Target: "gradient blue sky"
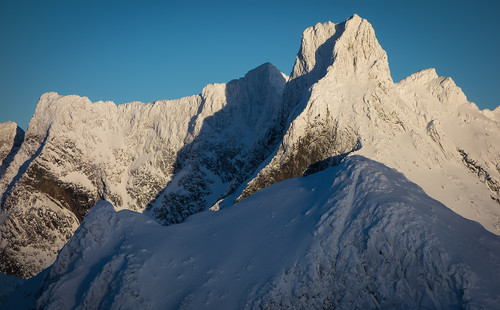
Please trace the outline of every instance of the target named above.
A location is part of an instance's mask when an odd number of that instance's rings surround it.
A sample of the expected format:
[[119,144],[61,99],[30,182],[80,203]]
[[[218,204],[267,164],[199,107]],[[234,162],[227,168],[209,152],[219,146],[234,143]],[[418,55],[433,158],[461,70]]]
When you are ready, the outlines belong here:
[[248,71],[265,62],[271,62],[286,75],[290,73],[298,50],[302,31],[318,22],[331,21],[337,23],[356,13],[372,23],[380,43],[388,54],[392,77],[396,82],[421,69],[435,67],[439,75],[450,76],[479,107],[493,109],[500,103],[497,93],[500,87],[500,0],[453,1],[355,1],[146,1],[5,1],[0,2],[0,123],[11,119],[25,129],[34,112],[38,98],[45,92],[54,91],[64,95],[75,94],[89,97],[92,101],[109,100],[119,103],[134,101],[150,102],[161,99],[173,99],[200,93],[205,84],[226,82],[242,76]]

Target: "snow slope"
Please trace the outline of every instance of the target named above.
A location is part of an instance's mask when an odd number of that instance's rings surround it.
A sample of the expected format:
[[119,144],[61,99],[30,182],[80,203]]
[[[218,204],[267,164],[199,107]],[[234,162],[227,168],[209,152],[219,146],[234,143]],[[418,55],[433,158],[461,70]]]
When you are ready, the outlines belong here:
[[[90,212],[73,237],[61,251],[55,263],[40,277],[30,280],[16,293],[27,296],[24,307],[35,306],[46,309],[84,309],[88,308],[125,309],[180,309],[331,308],[367,309],[380,308],[481,308],[494,309],[500,301],[500,238],[476,223],[461,217],[442,204],[426,195],[423,190],[395,170],[361,156],[349,156],[340,165],[306,177],[287,180],[269,187],[231,207],[217,212],[204,212],[193,216],[182,224],[164,227],[141,214],[124,210],[116,212],[109,202],[100,202]],[[13,295],[6,307],[23,308],[21,302]]]
[[11,294],[27,280],[17,277],[0,273],[0,305],[6,301],[6,300],[9,296]]

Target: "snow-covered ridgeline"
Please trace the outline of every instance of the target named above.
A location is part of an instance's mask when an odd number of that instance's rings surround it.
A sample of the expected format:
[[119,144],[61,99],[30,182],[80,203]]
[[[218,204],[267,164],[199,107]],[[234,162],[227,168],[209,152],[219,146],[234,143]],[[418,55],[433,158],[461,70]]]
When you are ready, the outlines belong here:
[[360,156],[350,156],[340,165],[304,178],[296,178],[275,184],[220,212],[205,212],[192,216],[183,224],[163,227],[141,214],[125,210],[116,212],[108,202],[100,202],[91,210],[74,236],[62,250],[55,264],[38,277],[28,281],[4,307],[58,309],[105,308],[109,309],[130,308],[168,309],[172,308],[205,309],[236,308],[287,308],[448,308],[452,307],[493,308],[500,302],[500,239],[476,223],[463,218],[428,196],[400,173],[381,164]]
[[[161,162],[151,160],[160,147],[169,142],[168,132],[189,121],[189,111],[196,111],[197,97],[182,99],[183,105],[166,101],[153,104],[134,103],[117,106],[110,102],[91,103],[87,98],[75,96],[60,96],[54,93],[42,95],[27,132],[25,141],[2,179],[3,192],[1,237],[2,241],[2,271],[27,277],[35,274],[52,263],[58,251],[71,236],[88,209],[99,199],[109,199],[119,207],[138,207],[136,197],[126,191],[127,187],[140,187],[139,178],[147,177],[149,180],[140,191],[147,198],[152,199],[156,193],[148,193],[148,189],[159,191],[167,180],[162,172],[168,169],[168,164],[158,169]],[[170,103],[172,110],[182,108],[186,119],[165,116],[165,110]],[[158,125],[164,120],[169,120],[164,130]],[[163,154],[159,154],[163,163],[169,159]],[[171,161],[176,160],[173,153]],[[174,144],[179,142],[169,141]]]

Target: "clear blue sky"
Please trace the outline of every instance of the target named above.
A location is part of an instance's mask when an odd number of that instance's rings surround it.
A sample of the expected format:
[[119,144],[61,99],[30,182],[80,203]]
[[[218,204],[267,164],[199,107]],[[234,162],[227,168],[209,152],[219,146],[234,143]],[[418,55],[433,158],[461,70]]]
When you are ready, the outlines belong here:
[[265,62],[271,62],[283,72],[289,74],[299,47],[302,30],[319,22],[341,22],[355,13],[369,20],[374,27],[379,41],[388,54],[393,80],[398,81],[410,74],[425,68],[435,67],[439,75],[451,76],[469,98],[481,108],[495,108],[500,102],[497,92],[500,87],[500,1],[492,0],[460,1],[377,1],[373,0],[357,1],[292,1],[104,1],[39,1],[5,0],[0,2],[0,123],[11,119],[25,129],[34,112],[38,98],[45,92],[54,91],[64,95],[75,94],[89,97],[92,101],[109,100],[119,103],[134,101],[150,102],[161,99],[173,99],[200,93],[205,84],[226,82],[242,76],[248,71]]

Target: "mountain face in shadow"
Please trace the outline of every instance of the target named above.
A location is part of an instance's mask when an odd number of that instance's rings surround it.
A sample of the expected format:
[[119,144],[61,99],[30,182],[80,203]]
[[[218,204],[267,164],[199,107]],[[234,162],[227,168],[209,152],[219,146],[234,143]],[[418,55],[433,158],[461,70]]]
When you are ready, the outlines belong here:
[[13,122],[7,122],[3,123],[0,123],[0,178],[1,178],[13,160],[22,143],[24,140],[24,130],[18,126]]
[[210,91],[224,93],[223,107],[201,121],[195,118],[190,123],[190,130],[185,141],[191,141],[178,151],[171,181],[167,185],[147,207],[147,213],[167,224],[183,222],[188,216],[210,207],[236,191],[240,185],[254,173],[257,168],[274,150],[281,139],[285,127],[285,123],[290,109],[283,102],[283,91],[286,81],[282,74],[272,64],[265,64],[247,73],[244,78],[232,81],[226,84],[216,85],[211,89],[207,88],[203,95],[202,108],[209,109],[205,105],[214,104],[207,101],[211,99]]

